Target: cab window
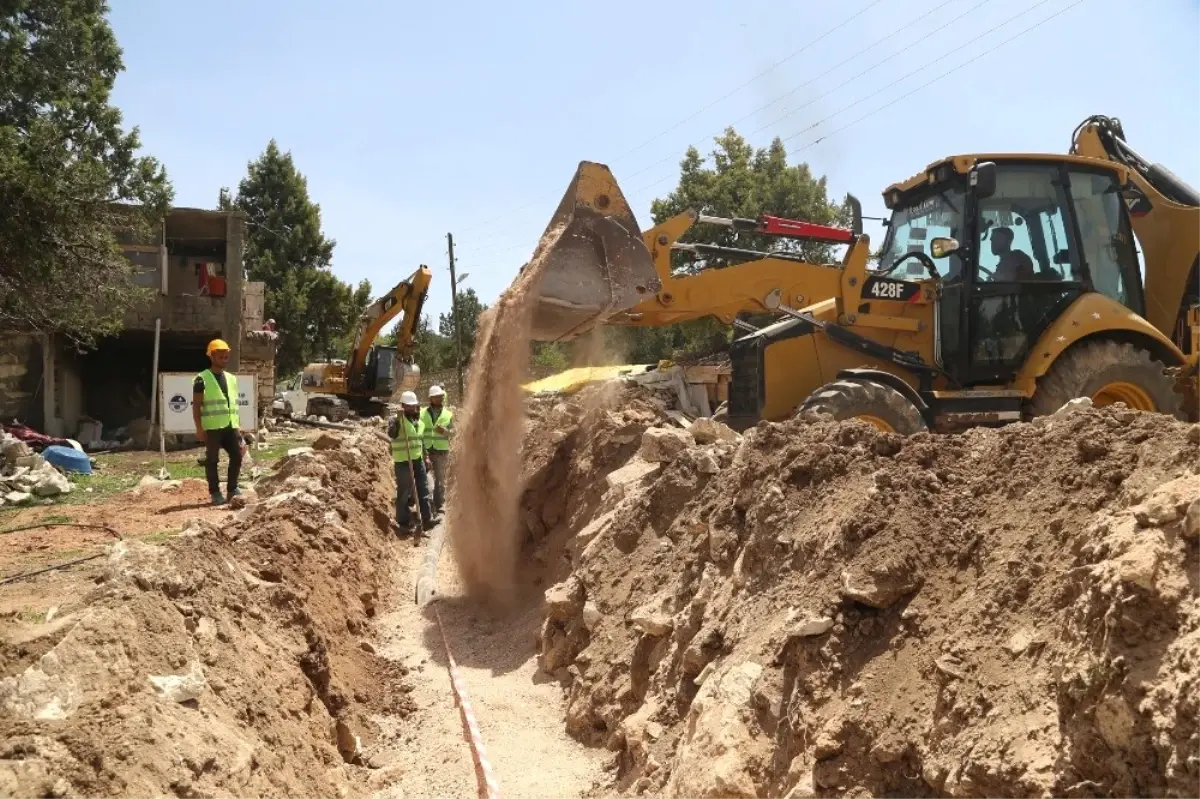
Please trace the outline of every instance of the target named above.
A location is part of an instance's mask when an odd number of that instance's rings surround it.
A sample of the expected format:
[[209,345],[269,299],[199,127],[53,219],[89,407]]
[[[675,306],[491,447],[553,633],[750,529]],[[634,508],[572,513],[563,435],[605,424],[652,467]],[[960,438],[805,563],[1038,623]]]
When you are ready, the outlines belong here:
[[1082,251],[1090,275],[1094,290],[1137,312],[1141,312],[1141,294],[1137,254],[1119,190],[1119,185],[1114,175],[1072,169],[1069,173],[1072,199],[1079,228]]
[[[890,223],[889,234],[880,258],[880,270],[885,271],[908,252],[920,252],[932,258],[930,248],[934,237],[950,237],[962,241],[962,225],[965,196],[964,189],[953,187],[914,201],[910,206],[895,209]],[[946,258],[933,261],[941,277],[955,277],[961,274],[961,261],[958,254],[952,254]],[[892,277],[900,278],[924,278],[928,276],[925,265],[915,259],[908,259]]]
[[1011,166],[998,170],[996,192],[979,203],[979,238],[976,282],[981,283],[1008,283],[1032,281],[1077,281],[1081,279],[1078,258],[1068,232],[1068,202],[1057,168]]

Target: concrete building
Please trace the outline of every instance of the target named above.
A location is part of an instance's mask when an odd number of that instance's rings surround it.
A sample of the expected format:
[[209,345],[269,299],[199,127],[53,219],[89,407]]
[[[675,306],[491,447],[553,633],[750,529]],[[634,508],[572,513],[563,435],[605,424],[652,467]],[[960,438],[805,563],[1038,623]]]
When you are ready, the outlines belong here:
[[[172,209],[151,241],[120,241],[125,254],[139,269],[134,282],[154,290],[145,302],[126,315],[122,332],[100,340],[94,350],[78,352],[60,336],[18,331],[0,332],[0,421],[16,420],[54,436],[77,437],[81,422],[100,422],[106,439],[110,431],[137,424],[148,433],[152,402],[155,337],[159,339],[158,372],[196,372],[208,365],[204,346],[213,338],[223,338],[231,345],[230,369],[240,371],[247,334],[262,328],[263,284],[245,282],[243,268],[245,221],[240,213],[186,208]],[[274,336],[252,336],[252,371],[261,374],[274,369]]]

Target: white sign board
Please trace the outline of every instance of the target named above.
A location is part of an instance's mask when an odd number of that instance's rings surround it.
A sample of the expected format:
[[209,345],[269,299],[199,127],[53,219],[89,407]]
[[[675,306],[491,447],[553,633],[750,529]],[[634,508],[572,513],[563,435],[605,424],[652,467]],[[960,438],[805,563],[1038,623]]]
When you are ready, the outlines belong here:
[[[166,433],[194,433],[195,427],[192,412],[193,385],[196,375],[192,373],[159,373],[161,415]],[[239,426],[242,431],[253,431],[257,429],[258,414],[257,409],[256,374],[236,374],[238,392]]]

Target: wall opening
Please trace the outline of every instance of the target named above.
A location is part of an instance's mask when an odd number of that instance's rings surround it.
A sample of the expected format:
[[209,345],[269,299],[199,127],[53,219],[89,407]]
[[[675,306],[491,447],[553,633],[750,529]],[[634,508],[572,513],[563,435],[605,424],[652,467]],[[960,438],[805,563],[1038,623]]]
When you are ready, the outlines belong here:
[[[151,404],[151,378],[153,367],[154,331],[125,331],[120,334],[102,339],[94,350],[76,356],[76,362],[82,385],[84,415],[102,423],[106,432],[127,426],[132,422],[150,418]],[[159,372],[199,372],[210,364],[204,350],[209,341],[220,336],[219,331],[203,333],[187,333],[163,331],[160,338]]]

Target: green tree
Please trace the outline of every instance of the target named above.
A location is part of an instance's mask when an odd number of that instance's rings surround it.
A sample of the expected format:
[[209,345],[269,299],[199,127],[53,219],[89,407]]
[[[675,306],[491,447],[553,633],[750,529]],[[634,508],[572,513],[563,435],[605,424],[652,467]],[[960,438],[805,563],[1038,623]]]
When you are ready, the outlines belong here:
[[[461,344],[464,363],[468,361],[474,348],[480,315],[489,307],[480,301],[473,287],[458,292],[457,303],[458,320],[461,327]],[[454,349],[454,320],[451,312],[439,314],[438,329],[439,334],[448,340],[450,346],[449,365],[453,365]]]
[[330,360],[334,358],[346,358],[358,326],[358,320],[366,306],[371,302],[371,283],[363,279],[355,289],[328,272],[320,271],[314,273],[307,289],[307,312],[305,316],[305,351],[307,359]]
[[248,217],[245,256],[247,278],[265,283],[265,314],[276,320],[280,337],[276,365],[280,374],[292,373],[311,360],[344,357],[362,310],[370,300],[370,284],[364,281],[355,290],[331,274],[330,267],[336,242],[322,234],[319,205],[310,200],[306,177],[297,169],[290,152],[283,152],[273,138],[263,153],[248,165],[247,177],[240,182],[235,197],[226,187],[220,190],[219,207],[241,209]]
[[550,342],[532,341],[531,346],[531,364],[540,369],[555,372],[564,370],[569,367],[573,350],[570,342]]
[[136,268],[120,253],[117,231],[139,239],[148,235],[165,214],[174,195],[163,168],[154,158],[141,156],[137,127],[123,132],[121,112],[109,103],[115,78],[124,68],[121,51],[107,20],[108,5],[102,0],[14,0],[0,4],[0,265],[0,323],[63,333],[81,345],[92,343],[96,337],[119,329],[123,316],[147,293],[132,283]]
[[[767,148],[756,150],[731,127],[724,134],[714,139],[716,147],[709,155],[713,165],[707,168],[696,147],[689,147],[680,163],[681,175],[677,186],[667,197],[653,201],[651,210],[655,225],[677,214],[690,209],[709,216],[753,218],[766,214],[824,224],[848,223],[848,209],[828,201],[825,177],[814,178],[806,162],[789,166],[785,147],[777,136]],[[833,256],[829,245],[735,231],[723,226],[696,224],[683,236],[684,241],[763,251],[783,251],[802,255],[811,262],[826,262]],[[677,266],[692,272],[729,265],[729,259],[719,257],[691,259],[686,253],[677,253]]]
[[[670,194],[651,203],[652,222],[659,224],[688,209],[710,216],[753,218],[766,214],[826,224],[849,224],[849,207],[828,201],[825,177],[815,178],[806,163],[788,164],[785,147],[777,137],[767,148],[755,149],[731,127],[714,140],[716,147],[709,155],[712,164],[707,166],[697,147],[689,147],[680,163],[680,182]],[[730,329],[713,318],[707,318],[659,328],[619,328],[610,333],[612,348],[626,351],[631,361],[642,362],[707,354],[725,348],[731,337]],[[724,226],[697,224],[688,230],[682,241],[762,251],[784,251],[798,254],[812,262],[828,262],[834,255],[829,245],[737,232]],[[722,257],[694,257],[684,252],[676,252],[674,256],[674,269],[693,274],[708,269],[726,267],[741,260]]]
[[[436,372],[454,365],[452,346],[451,341],[433,330],[428,316],[422,315],[419,321],[413,340],[413,353],[415,361],[423,373]],[[389,346],[395,346],[397,338],[397,328],[403,320],[398,320],[395,326],[379,338],[379,342]]]

